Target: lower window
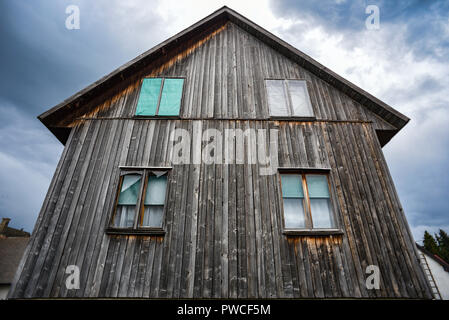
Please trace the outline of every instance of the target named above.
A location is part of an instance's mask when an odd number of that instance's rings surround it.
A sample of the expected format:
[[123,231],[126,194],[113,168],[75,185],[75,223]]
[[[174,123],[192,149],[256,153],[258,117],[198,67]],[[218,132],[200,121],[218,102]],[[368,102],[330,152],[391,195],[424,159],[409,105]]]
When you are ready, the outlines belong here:
[[282,194],[284,213],[284,230],[298,230],[335,229],[336,225],[331,203],[329,183],[327,174],[302,172],[280,172]]
[[110,225],[108,229],[109,233],[163,233],[163,223],[168,174],[168,170],[148,169],[141,169],[137,170],[131,168],[121,171],[118,190],[116,198],[116,203]]

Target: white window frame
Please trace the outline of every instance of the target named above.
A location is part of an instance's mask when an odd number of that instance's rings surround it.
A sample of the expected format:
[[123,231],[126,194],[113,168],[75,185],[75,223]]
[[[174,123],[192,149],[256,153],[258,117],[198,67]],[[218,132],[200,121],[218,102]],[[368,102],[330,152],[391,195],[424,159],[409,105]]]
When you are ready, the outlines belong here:
[[[301,79],[276,79],[266,78],[264,81],[265,89],[270,116],[270,117],[275,118],[294,118],[315,119],[315,115],[313,107],[310,99],[308,81]],[[288,114],[284,115],[274,115],[273,107],[270,103],[270,98],[269,94],[268,81],[277,81],[282,82],[283,86],[283,90],[284,96],[287,106]],[[294,113],[294,109],[292,101],[292,98],[289,86],[289,81],[297,81],[302,82],[305,90],[305,96],[307,107],[311,114],[299,115]]]

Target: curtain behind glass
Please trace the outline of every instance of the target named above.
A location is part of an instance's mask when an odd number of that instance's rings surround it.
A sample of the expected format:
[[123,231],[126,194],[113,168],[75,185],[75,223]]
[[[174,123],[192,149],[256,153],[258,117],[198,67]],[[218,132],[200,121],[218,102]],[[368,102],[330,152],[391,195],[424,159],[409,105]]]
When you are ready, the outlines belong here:
[[285,228],[305,228],[304,195],[302,185],[302,178],[300,174],[281,174],[281,181],[282,193],[284,208],[284,220]]
[[301,80],[289,80],[288,83],[289,90],[292,106],[294,116],[307,117],[313,116],[313,112],[312,108],[307,90],[306,82]]
[[286,98],[284,89],[284,85],[282,80],[266,80],[266,84],[268,96],[268,102],[270,110],[270,114],[273,116],[289,116],[289,112]]
[[306,175],[307,187],[309,192],[310,206],[312,218],[313,228],[333,228],[334,224],[333,217],[331,209],[328,182],[326,175]]
[[149,176],[147,188],[145,197],[144,202],[144,215],[142,221],[142,226],[147,227],[162,227],[163,213],[166,192],[167,178],[166,174],[158,177],[156,176]]
[[119,227],[133,227],[136,208],[138,197],[140,191],[141,179],[141,175],[135,174],[124,175],[123,178],[122,183],[117,206],[116,213],[114,220],[114,226]]

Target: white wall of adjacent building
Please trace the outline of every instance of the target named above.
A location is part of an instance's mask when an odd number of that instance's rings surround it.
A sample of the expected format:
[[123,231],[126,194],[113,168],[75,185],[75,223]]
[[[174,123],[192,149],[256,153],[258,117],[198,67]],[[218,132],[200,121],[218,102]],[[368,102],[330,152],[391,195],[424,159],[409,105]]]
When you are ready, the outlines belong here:
[[441,297],[445,300],[449,300],[449,272],[444,270],[443,266],[437,262],[432,258],[430,258],[427,254],[423,254],[426,260],[430,270],[431,271],[436,284],[439,290]]
[[3,300],[7,298],[7,295],[10,288],[10,285],[8,284],[0,284],[0,300]]

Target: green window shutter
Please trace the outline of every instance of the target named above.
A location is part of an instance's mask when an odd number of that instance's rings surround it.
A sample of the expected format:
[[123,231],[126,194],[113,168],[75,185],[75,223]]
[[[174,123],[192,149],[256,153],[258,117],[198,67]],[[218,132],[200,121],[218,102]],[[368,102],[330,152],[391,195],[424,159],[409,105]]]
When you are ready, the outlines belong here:
[[158,115],[163,116],[175,116],[179,115],[184,79],[165,79],[164,82],[160,104],[159,108]]
[[307,185],[309,193],[309,197],[312,198],[329,198],[329,189],[327,179],[328,178],[324,175],[306,175]]
[[136,115],[152,116],[156,115],[157,105],[158,103],[160,90],[162,82],[162,78],[145,78],[143,80],[139,98],[136,111]]
[[281,176],[282,190],[282,196],[285,198],[302,198],[304,197],[302,185],[302,180],[301,175],[297,174],[282,174]]
[[118,205],[136,205],[138,197],[140,190],[141,176],[136,174],[124,175],[122,184],[118,201]]

